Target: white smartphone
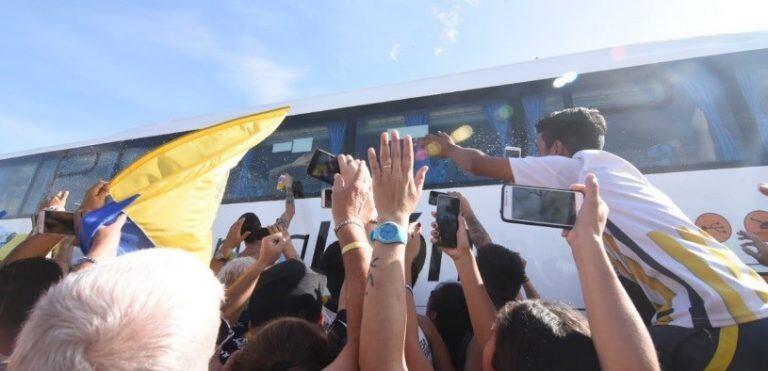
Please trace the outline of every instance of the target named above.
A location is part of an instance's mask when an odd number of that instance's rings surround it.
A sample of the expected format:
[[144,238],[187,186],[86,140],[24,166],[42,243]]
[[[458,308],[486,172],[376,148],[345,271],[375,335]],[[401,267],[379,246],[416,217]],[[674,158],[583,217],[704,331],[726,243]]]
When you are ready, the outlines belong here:
[[504,222],[534,225],[566,229],[572,229],[576,216],[576,192],[567,190],[536,187],[513,185],[503,185],[502,190],[502,200],[501,217]]
[[510,158],[520,158],[521,156],[521,147],[508,146],[506,147],[505,148],[505,157]]
[[321,203],[321,208],[331,208],[332,206],[332,189],[330,188],[325,188],[321,190],[321,195],[320,199]]

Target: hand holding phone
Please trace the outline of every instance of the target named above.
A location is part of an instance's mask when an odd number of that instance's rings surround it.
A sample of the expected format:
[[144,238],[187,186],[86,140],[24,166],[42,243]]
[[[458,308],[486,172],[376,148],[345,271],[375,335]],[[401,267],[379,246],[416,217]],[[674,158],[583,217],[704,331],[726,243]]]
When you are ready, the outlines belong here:
[[520,158],[521,156],[521,152],[522,152],[520,147],[508,146],[506,147],[505,148],[505,157],[510,158]]
[[325,188],[321,190],[321,195],[320,199],[321,203],[321,208],[325,208],[328,209],[332,208],[332,189],[330,188]]
[[438,196],[441,195],[446,195],[448,194],[444,192],[434,191],[430,191],[429,195],[428,202],[430,205],[437,205]]
[[74,213],[62,211],[42,210],[37,216],[35,229],[36,233],[66,235],[75,235],[74,217]]
[[460,205],[460,199],[444,194],[440,194],[437,198],[437,204],[436,221],[439,233],[439,240],[437,245],[444,248],[457,248],[457,242],[456,237],[459,225],[458,220]]
[[567,190],[545,188],[513,185],[504,185],[502,189],[502,203],[501,216],[504,222],[543,226],[556,228],[571,229],[574,224],[576,216],[575,202],[576,198],[576,192]]
[[335,174],[340,172],[340,169],[337,157],[328,152],[318,149],[317,149],[313,155],[307,168],[307,175],[315,178],[328,184],[333,185],[334,177]]

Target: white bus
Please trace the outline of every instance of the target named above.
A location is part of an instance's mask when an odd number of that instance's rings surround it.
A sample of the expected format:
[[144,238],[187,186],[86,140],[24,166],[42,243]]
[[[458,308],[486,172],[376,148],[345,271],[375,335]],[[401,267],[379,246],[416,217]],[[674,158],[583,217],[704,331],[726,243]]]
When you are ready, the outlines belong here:
[[[275,187],[278,174],[286,170],[302,183],[302,195],[297,201],[297,214],[291,227],[296,247],[307,265],[316,265],[324,248],[334,241],[329,210],[320,208],[319,195],[321,183],[306,176],[304,166],[293,166],[316,147],[365,159],[365,148],[377,145],[379,132],[396,127],[417,137],[437,130],[448,132],[469,124],[474,134],[461,144],[501,156],[506,145],[521,147],[523,156],[534,155],[534,126],[537,119],[552,111],[573,106],[597,107],[609,122],[605,149],[631,161],[702,227],[735,251],[744,261],[760,272],[767,272],[740,249],[736,232],[747,227],[768,238],[768,212],[768,199],[757,194],[756,183],[768,179],[768,32],[694,38],[606,49],[532,61],[435,78],[289,102],[293,109],[280,128],[269,138],[251,150],[230,175],[223,202],[214,226],[214,239],[223,238],[231,223],[246,211],[254,211],[268,224],[282,212],[284,194]],[[106,138],[0,156],[0,209],[8,213],[0,222],[0,245],[31,230],[30,217],[44,198],[61,188],[71,190],[70,209],[94,181],[109,178],[148,150],[186,132],[277,105],[224,114],[203,116],[135,129]],[[520,252],[528,260],[527,273],[544,297],[563,300],[579,307],[583,306],[576,270],[569,249],[557,230],[504,223],[500,219],[500,182],[464,174],[448,160],[422,159],[418,163],[431,165],[425,189],[454,189],[466,195],[495,242]],[[438,282],[458,278],[450,259],[428,245],[425,265],[415,288],[420,307]],[[431,208],[426,191],[418,208],[423,225],[429,226]]]

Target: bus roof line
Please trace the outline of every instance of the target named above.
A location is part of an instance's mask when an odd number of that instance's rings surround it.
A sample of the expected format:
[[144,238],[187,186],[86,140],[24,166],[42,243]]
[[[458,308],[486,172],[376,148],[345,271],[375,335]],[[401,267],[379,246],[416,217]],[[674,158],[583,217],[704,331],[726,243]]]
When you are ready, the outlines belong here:
[[[726,34],[660,41],[608,48],[544,58],[446,75],[359,89],[352,91],[310,97],[283,102],[261,105],[230,112],[199,115],[131,128],[106,137],[0,155],[0,160],[10,158],[67,149],[193,130],[248,114],[286,105],[292,105],[291,116],[295,115],[427,96],[538,80],[557,77],[568,71],[584,73],[642,65],[646,64],[735,52],[768,48],[768,31]],[[611,51],[618,48],[625,48],[625,57],[618,59],[611,58]]]

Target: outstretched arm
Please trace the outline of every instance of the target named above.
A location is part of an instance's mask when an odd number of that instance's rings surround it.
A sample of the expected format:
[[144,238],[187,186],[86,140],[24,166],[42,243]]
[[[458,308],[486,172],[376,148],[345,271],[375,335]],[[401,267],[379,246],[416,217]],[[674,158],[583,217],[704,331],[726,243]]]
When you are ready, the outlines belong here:
[[288,173],[281,175],[280,180],[284,186],[286,194],[285,205],[285,210],[279,218],[277,224],[282,224],[282,228],[288,229],[293,218],[295,214],[295,206],[293,185],[294,183],[293,179]]
[[448,157],[452,159],[455,164],[465,172],[475,175],[488,177],[504,181],[515,182],[508,158],[490,156],[477,149],[464,148],[454,143],[453,139],[447,134],[439,131],[437,134],[430,134],[423,138],[421,142],[430,156],[437,157]]
[[[471,322],[478,344],[487,344],[492,336],[492,328],[496,315],[495,308],[484,286],[475,258],[472,253],[466,229],[466,221],[461,215],[457,235],[457,248],[443,248],[442,250],[453,259],[456,266],[467,303]],[[437,224],[432,222],[432,243],[436,244],[440,239]]]
[[574,185],[571,189],[585,192],[585,197],[573,229],[564,233],[571,248],[578,271],[593,340],[602,368],[607,370],[626,369],[659,370],[659,365],[651,338],[641,319],[611,266],[603,246],[602,237],[607,218],[608,208],[599,196],[598,182],[591,173],[586,180],[586,185]]
[[460,201],[460,212],[465,218],[470,239],[476,248],[479,248],[493,243],[492,239],[475,214],[468,200],[459,192],[447,192],[452,196],[457,197]]

